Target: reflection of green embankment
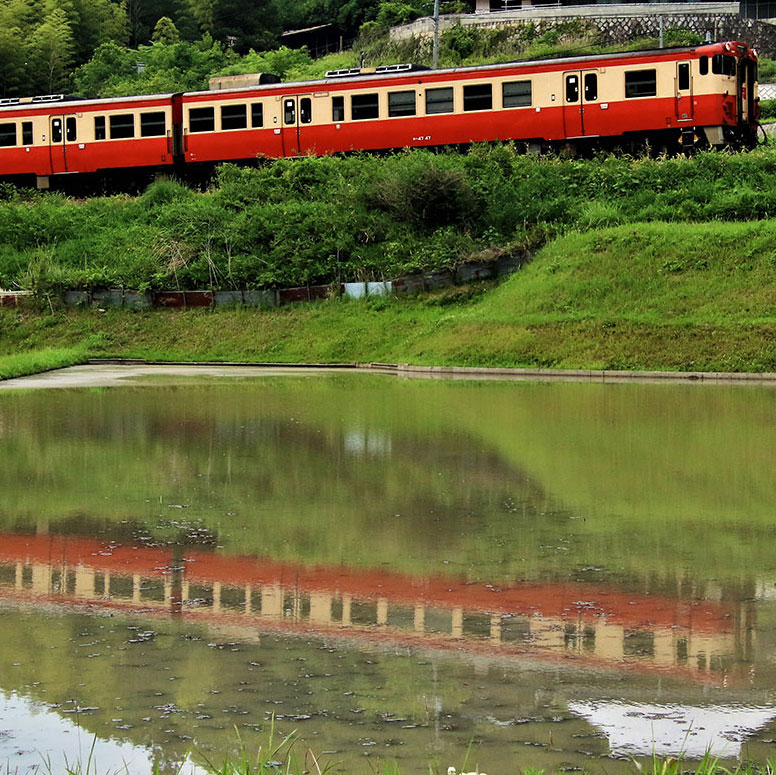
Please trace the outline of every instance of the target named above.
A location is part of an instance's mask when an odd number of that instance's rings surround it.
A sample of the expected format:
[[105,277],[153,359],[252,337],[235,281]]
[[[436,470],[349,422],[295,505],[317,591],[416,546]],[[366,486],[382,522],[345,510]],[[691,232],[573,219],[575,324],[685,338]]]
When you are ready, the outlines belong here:
[[[350,647],[324,639],[262,635],[259,641],[250,627],[236,631],[167,619],[47,610],[47,615],[6,606],[0,608],[0,663],[11,666],[0,679],[0,689],[55,706],[88,733],[152,748],[161,771],[173,773],[193,746],[218,762],[226,754],[236,755],[235,727],[248,748],[261,742],[251,730],[266,729],[274,713],[280,734],[296,729],[314,752],[338,751],[325,758],[350,773],[371,771],[361,756],[398,761],[404,772],[420,772],[435,753],[445,765],[462,762],[470,742],[475,741],[475,761],[490,771],[507,772],[528,764],[555,772],[579,750],[605,756],[609,745],[593,726],[569,712],[565,703],[571,698],[619,697],[625,701],[706,704],[711,701],[768,704],[772,677],[758,674],[758,685],[708,692],[708,687],[668,675],[630,675],[626,683],[618,671],[590,671],[579,660],[541,667],[518,658],[493,661],[390,647],[373,647],[355,640]],[[632,762],[587,760],[591,771],[632,773]],[[755,742],[748,746],[748,755],[761,762],[769,756],[767,744]],[[75,706],[88,709],[75,716]]]
[[[464,573],[489,580],[569,573],[586,566],[605,566],[610,572],[673,577],[687,569],[695,579],[741,580],[772,573],[772,461],[776,456],[776,440],[771,432],[776,396],[769,389],[695,386],[396,383],[386,378],[341,376],[160,389],[8,394],[0,401],[0,516],[5,530],[26,529],[46,518],[51,524],[84,516],[107,527],[126,520],[140,523],[154,535],[180,534],[179,524],[203,522],[232,553],[256,553],[292,561],[370,566],[384,564],[409,573]],[[185,511],[169,509],[169,504],[190,505]]]
[[[88,733],[152,748],[163,771],[175,772],[192,745],[217,761],[237,748],[235,727],[247,746],[259,743],[250,730],[268,728],[271,715],[278,715],[278,732],[287,733],[296,729],[317,754],[332,749],[339,753],[325,758],[353,773],[369,770],[361,755],[404,761],[410,772],[422,768],[435,752],[456,763],[462,761],[470,741],[483,741],[477,757],[505,772],[524,739],[536,741],[531,761],[554,770],[563,762],[569,749],[581,744],[571,736],[584,735],[592,752],[606,754],[606,741],[595,738],[589,724],[564,710],[567,691],[553,671],[526,674],[501,668],[482,669],[455,659],[444,663],[445,680],[439,680],[437,658],[395,650],[328,648],[323,641],[263,636],[261,642],[241,642],[240,637],[167,621],[157,627],[149,619],[71,614],[42,617],[8,608],[0,609],[0,660],[15,667],[4,674],[0,687],[55,706],[75,721],[74,706],[89,708],[76,721]],[[494,725],[487,717],[506,720],[534,716],[534,724],[519,728]],[[548,701],[563,723],[542,716]],[[644,692],[653,691],[654,678],[644,684]],[[434,728],[439,724],[446,729],[441,739]],[[367,740],[375,740],[375,748],[364,748]]]

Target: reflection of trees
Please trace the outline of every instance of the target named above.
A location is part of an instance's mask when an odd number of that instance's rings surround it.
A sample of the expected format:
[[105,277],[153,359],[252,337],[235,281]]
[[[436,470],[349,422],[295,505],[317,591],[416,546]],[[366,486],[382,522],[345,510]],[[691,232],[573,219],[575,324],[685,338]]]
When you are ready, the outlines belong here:
[[184,387],[6,395],[0,403],[0,516],[5,528],[22,528],[31,517],[88,514],[108,525],[130,518],[156,525],[170,502],[191,506],[172,517],[201,522],[225,544],[296,561],[361,564],[388,562],[415,573],[443,560],[491,579],[577,574],[579,568],[597,567],[654,585],[673,585],[686,567],[694,579],[748,579],[756,567],[768,567],[773,530],[771,461],[776,453],[771,392],[762,389],[633,385],[406,384],[375,377],[332,377]]
[[[355,650],[325,639],[264,635],[253,644],[189,623],[117,615],[109,617],[69,613],[45,618],[5,607],[0,632],[0,661],[20,666],[3,674],[1,689],[72,710],[72,699],[82,708],[96,708],[79,714],[79,724],[90,734],[119,739],[154,750],[164,771],[171,771],[193,745],[217,761],[237,744],[233,731],[235,725],[249,748],[259,742],[253,731],[265,727],[274,712],[279,735],[296,729],[316,751],[337,749],[348,770],[358,769],[363,739],[376,740],[378,754],[421,767],[437,744],[449,755],[462,756],[471,739],[486,741],[479,760],[497,762],[507,771],[516,745],[532,741],[531,758],[537,766],[557,768],[584,741],[585,748],[601,755],[607,748],[587,722],[577,719],[564,708],[567,697],[620,695],[648,700],[659,694],[664,700],[677,696],[688,702],[703,700],[704,689],[665,677],[634,677],[625,687],[618,672],[587,672],[571,663],[562,669],[480,659],[373,648]],[[401,740],[403,744],[385,747],[388,740]],[[732,689],[725,698],[737,697]]]
[[[249,749],[260,741],[253,733],[267,727],[270,716],[276,714],[279,735],[296,729],[315,751],[336,749],[350,771],[363,750],[362,739],[376,740],[380,754],[422,767],[434,746],[460,756],[472,739],[485,741],[484,755],[506,771],[516,746],[530,741],[532,763],[555,769],[580,747],[597,754],[606,753],[606,745],[589,725],[566,710],[567,699],[619,698],[624,701],[696,704],[742,702],[768,704],[774,676],[766,652],[758,664],[757,685],[717,689],[710,700],[707,687],[665,674],[650,676],[634,673],[625,682],[619,669],[587,671],[578,661],[541,667],[529,657],[504,659],[358,645],[346,646],[339,639],[263,634],[251,642],[226,628],[119,613],[109,616],[70,612],[42,615],[6,606],[0,610],[0,663],[19,666],[3,673],[0,689],[58,706],[61,713],[73,709],[73,701],[83,709],[77,722],[90,734],[117,739],[152,749],[162,770],[169,773],[194,745],[215,760],[238,747],[233,730],[236,726]],[[388,740],[403,742],[385,749]]]
[[[79,532],[84,528],[64,524],[62,515],[73,514],[78,524],[92,523],[113,534],[112,524],[139,518],[148,521],[157,537],[160,522],[201,523],[219,535],[221,541],[284,559],[371,564],[390,561],[423,567],[428,556],[433,563],[489,556],[494,532],[503,544],[511,533],[515,509],[525,521],[546,508],[547,499],[533,483],[485,449],[472,447],[465,438],[438,427],[429,434],[370,419],[371,410],[352,401],[322,422],[306,418],[304,391],[270,391],[268,400],[257,406],[255,391],[227,389],[228,402],[214,403],[212,390],[197,389],[183,401],[179,391],[172,391],[163,402],[154,391],[124,391],[68,396],[69,407],[61,424],[33,394],[29,414],[23,401],[10,422],[14,429],[0,451],[7,459],[0,463],[0,507],[10,522],[16,514],[49,514],[62,528]],[[21,489],[10,484],[24,480],[32,485]],[[188,509],[170,510],[169,505],[187,505]]]

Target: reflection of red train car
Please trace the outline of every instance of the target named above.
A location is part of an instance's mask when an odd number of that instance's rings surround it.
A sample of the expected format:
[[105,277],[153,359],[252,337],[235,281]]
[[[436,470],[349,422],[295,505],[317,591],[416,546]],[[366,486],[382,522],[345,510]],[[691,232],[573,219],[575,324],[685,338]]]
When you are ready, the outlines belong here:
[[628,593],[604,585],[555,582],[494,585],[451,577],[418,577],[386,571],[340,567],[305,567],[262,558],[225,555],[194,549],[117,546],[93,539],[0,534],[0,598],[92,607],[158,617],[180,616],[236,638],[255,638],[257,632],[300,633],[446,651],[452,649],[494,658],[513,658],[518,655],[544,663],[571,660],[587,667],[669,672],[706,683],[724,683],[741,678],[731,666],[749,664],[748,647],[741,631],[748,624],[739,607],[716,601]]
[[171,169],[193,164],[272,157],[505,140],[522,141],[540,148],[564,145],[605,145],[610,141],[649,141],[665,147],[724,146],[746,147],[755,144],[757,125],[757,54],[745,44],[728,42],[688,48],[591,56],[535,62],[501,64],[433,71],[402,65],[367,71],[339,71],[320,81],[283,84],[268,76],[260,86],[207,92],[98,100],[55,99],[7,100],[0,110],[0,175],[35,175],[44,186],[49,176],[133,168]]
[[733,623],[733,609],[728,605],[708,600],[685,601],[666,597],[627,593],[601,585],[557,582],[506,584],[497,587],[491,584],[466,582],[454,577],[420,578],[391,572],[341,567],[308,567],[276,562],[270,559],[219,554],[197,550],[186,550],[182,557],[173,558],[169,549],[107,545],[95,539],[1,534],[0,539],[0,563],[73,567],[85,566],[102,573],[160,579],[169,576],[173,563],[183,567],[183,577],[193,584],[239,587],[278,584],[306,592],[333,591],[360,599],[385,599],[395,604],[421,603],[446,608],[460,607],[470,612],[535,615],[592,621],[601,616],[632,629],[644,627],[681,627],[709,633],[729,631]]

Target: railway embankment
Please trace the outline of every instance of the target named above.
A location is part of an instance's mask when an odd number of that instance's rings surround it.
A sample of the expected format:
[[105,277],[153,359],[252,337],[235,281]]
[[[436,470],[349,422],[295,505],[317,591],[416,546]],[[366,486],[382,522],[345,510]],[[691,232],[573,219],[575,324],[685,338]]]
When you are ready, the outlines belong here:
[[[383,158],[313,159],[279,162],[250,170],[226,167],[210,191],[197,194],[172,181],[156,183],[145,194],[78,201],[57,195],[24,195],[9,190],[0,206],[0,286],[28,288],[36,296],[16,307],[0,309],[0,378],[38,371],[101,356],[194,361],[303,362],[371,362],[546,368],[762,372],[776,369],[776,153],[768,147],[749,154],[702,154],[690,159],[603,157],[591,160],[532,159],[497,146],[460,154],[406,153]],[[379,281],[402,274],[447,271],[488,251],[535,249],[535,259],[511,277],[443,289],[418,296],[337,299],[270,309],[253,308],[165,310],[66,309],[58,300],[64,290],[120,287],[146,293],[205,287],[215,292],[356,281]]]
[[445,365],[530,367],[534,368],[776,372],[776,220],[753,223],[635,224],[568,234],[549,243],[528,266],[499,285],[484,283],[422,296],[329,301],[272,309],[108,311],[7,308],[0,312],[0,376],[7,377],[80,362],[91,356],[144,358],[157,361],[334,362],[392,362]]

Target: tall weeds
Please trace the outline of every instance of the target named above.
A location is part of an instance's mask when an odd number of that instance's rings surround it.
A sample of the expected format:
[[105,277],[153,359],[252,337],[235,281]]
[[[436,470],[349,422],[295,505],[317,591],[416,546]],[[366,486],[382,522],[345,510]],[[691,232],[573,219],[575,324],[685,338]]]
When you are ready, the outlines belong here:
[[56,194],[0,197],[0,288],[21,287],[47,292],[69,287],[195,288],[289,286],[355,279],[387,279],[406,272],[429,271],[452,265],[485,248],[515,249],[540,244],[562,233],[640,222],[693,222],[766,220],[776,215],[776,150],[767,148],[747,154],[702,153],[692,158],[637,158],[609,155],[587,160],[527,157],[508,145],[473,147],[468,153],[408,151],[382,157],[312,158],[266,162],[256,168],[220,167],[209,190],[198,194],[173,181],[157,181],[140,198],[114,197],[77,201]]

